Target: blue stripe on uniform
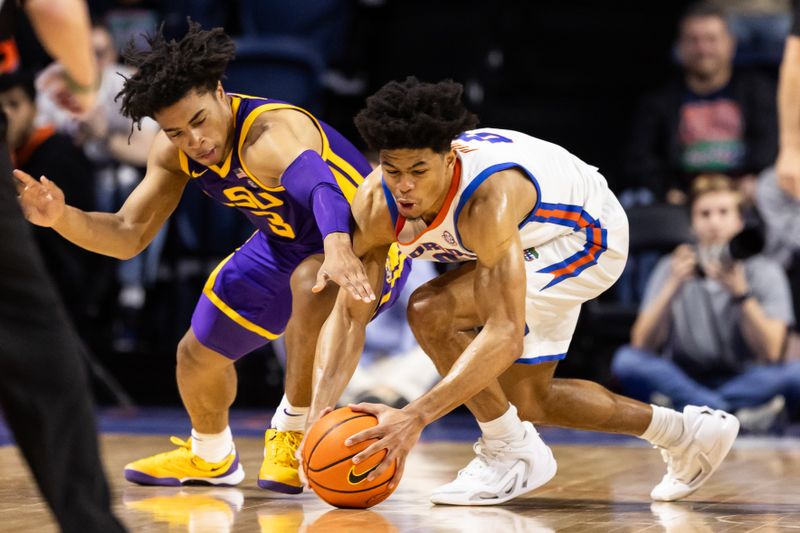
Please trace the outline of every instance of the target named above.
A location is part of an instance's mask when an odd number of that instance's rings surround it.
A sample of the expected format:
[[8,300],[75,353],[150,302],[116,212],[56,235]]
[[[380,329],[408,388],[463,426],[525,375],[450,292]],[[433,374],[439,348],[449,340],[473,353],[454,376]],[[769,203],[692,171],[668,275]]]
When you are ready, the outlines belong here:
[[[458,228],[458,221],[459,215],[466,203],[475,191],[487,178],[496,173],[511,168],[518,168],[525,172],[534,185],[537,193],[536,204],[533,208],[532,214],[539,208],[541,201],[541,191],[538,183],[534,175],[528,171],[525,167],[518,163],[514,162],[506,162],[493,165],[480,172],[470,183],[463,192],[456,207],[453,220],[457,239],[460,246],[466,250],[471,251],[463,245]],[[525,224],[526,220],[520,225],[520,229]]]
[[515,363],[520,364],[527,364],[531,365],[551,361],[562,360],[566,357],[566,353],[562,353],[560,354],[556,354],[550,355],[540,356],[529,358],[520,358],[515,361]]

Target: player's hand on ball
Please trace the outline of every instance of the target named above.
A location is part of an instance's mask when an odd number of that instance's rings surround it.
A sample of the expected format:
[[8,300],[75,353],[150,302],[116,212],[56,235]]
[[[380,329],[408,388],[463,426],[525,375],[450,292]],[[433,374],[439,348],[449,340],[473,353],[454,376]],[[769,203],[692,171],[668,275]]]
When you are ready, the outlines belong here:
[[379,466],[369,474],[368,481],[378,477],[396,460],[396,469],[395,474],[389,484],[389,489],[393,490],[397,485],[402,477],[407,456],[418,440],[425,424],[419,417],[404,410],[392,408],[382,404],[361,403],[348,405],[354,411],[363,412],[372,414],[378,418],[378,425],[360,432],[348,439],[345,444],[349,446],[374,438],[378,439],[353,458],[353,463],[358,464],[373,455],[385,449],[386,454]]
[[28,221],[39,226],[50,227],[56,223],[65,211],[65,200],[63,191],[43,175],[38,181],[28,174],[20,170],[14,170],[13,174],[17,181],[18,199],[24,215]]

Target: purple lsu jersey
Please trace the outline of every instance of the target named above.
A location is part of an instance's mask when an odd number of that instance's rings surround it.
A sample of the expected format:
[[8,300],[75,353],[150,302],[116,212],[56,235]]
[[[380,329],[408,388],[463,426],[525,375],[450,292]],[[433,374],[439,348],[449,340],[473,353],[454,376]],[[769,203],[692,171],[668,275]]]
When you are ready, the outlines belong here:
[[251,126],[262,113],[278,109],[292,109],[305,114],[319,130],[322,141],[321,157],[328,165],[343,195],[351,204],[357,188],[371,169],[369,163],[355,147],[333,128],[319,121],[307,111],[293,105],[275,100],[231,94],[231,104],[234,117],[234,131],[233,148],[225,160],[219,165],[205,166],[191,159],[183,152],[179,152],[180,167],[204,193],[223,204],[240,210],[270,240],[310,250],[322,250],[322,238],[311,210],[295,201],[282,187],[267,187],[247,167],[241,156],[243,145]]
[[[343,195],[351,203],[358,187],[372,168],[353,145],[331,127],[319,121],[304,109],[274,100],[231,94],[231,103],[234,119],[234,136],[233,149],[222,164],[207,167],[191,159],[184,152],[178,152],[181,168],[204,193],[227,206],[239,209],[251,220],[258,230],[249,240],[219,264],[209,276],[192,317],[192,329],[197,339],[205,346],[232,359],[237,359],[283,334],[292,312],[291,275],[299,264],[309,256],[323,252],[323,242],[313,212],[290,197],[283,187],[268,187],[249,171],[241,157],[242,145],[255,119],[263,112],[278,109],[292,109],[307,115],[319,130],[323,145],[321,156],[330,169]],[[393,305],[401,291],[410,269],[409,261],[393,246],[386,260],[386,274],[376,314]]]

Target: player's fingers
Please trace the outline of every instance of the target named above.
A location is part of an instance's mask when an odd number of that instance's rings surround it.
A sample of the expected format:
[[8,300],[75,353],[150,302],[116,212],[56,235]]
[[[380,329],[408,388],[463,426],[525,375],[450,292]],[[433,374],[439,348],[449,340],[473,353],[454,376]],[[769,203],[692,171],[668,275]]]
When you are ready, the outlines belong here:
[[374,301],[375,297],[370,282],[362,268],[355,275],[353,282],[358,291],[361,300],[368,303],[369,302]]
[[405,457],[398,457],[396,460],[396,468],[395,473],[391,479],[388,485],[388,490],[393,490],[399,483],[403,475],[405,466]]
[[348,406],[351,410],[358,412],[362,412],[372,414],[377,416],[381,413],[383,405],[379,404],[363,402],[356,404],[349,403]]
[[375,454],[385,449],[386,445],[379,440],[377,440],[359,453],[354,456],[352,460],[354,464],[358,464],[366,460]]
[[376,468],[371,471],[367,477],[368,481],[372,481],[383,474],[387,470],[394,460],[394,458],[391,458],[387,455]]
[[31,186],[37,184],[37,180],[33,178],[30,174],[18,169],[14,169],[13,172],[14,177],[25,185]]
[[[371,439],[380,437],[384,431],[378,427],[380,426],[374,426],[372,427],[361,431],[347,438],[345,441],[345,446],[352,446]],[[363,460],[372,453],[364,455],[368,448],[363,451],[354,457],[354,460],[359,457]]]
[[334,409],[335,408],[328,406],[330,407],[326,407],[320,411],[320,418],[321,418],[332,412]]
[[313,293],[318,293],[322,291],[325,287],[329,279],[329,276],[327,272],[321,269],[320,269],[317,274],[315,285],[311,288]]

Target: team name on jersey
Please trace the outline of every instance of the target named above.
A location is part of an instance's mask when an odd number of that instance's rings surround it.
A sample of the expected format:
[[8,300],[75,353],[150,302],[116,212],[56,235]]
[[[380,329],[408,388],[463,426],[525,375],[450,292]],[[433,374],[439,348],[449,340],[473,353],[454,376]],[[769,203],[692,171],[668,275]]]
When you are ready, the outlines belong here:
[[421,244],[410,253],[409,257],[413,259],[418,257],[427,252],[435,252],[432,256],[435,261],[448,263],[453,262],[460,262],[473,260],[477,257],[474,254],[466,253],[454,248],[446,248],[434,242],[426,242]]

